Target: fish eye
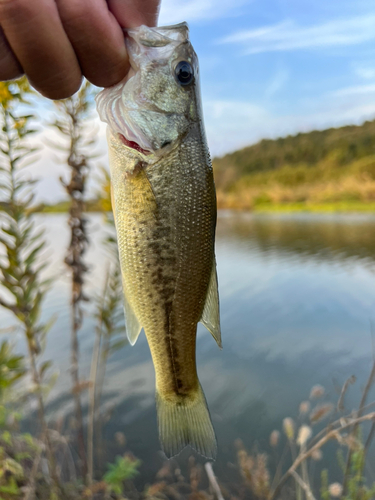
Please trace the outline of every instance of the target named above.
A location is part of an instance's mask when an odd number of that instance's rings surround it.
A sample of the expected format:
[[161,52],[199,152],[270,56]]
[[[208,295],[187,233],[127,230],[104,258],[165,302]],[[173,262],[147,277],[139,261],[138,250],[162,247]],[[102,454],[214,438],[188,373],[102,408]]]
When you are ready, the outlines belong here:
[[180,85],[185,86],[189,85],[193,80],[194,76],[194,70],[190,63],[186,61],[180,61],[177,65],[175,69],[175,75],[177,80]]

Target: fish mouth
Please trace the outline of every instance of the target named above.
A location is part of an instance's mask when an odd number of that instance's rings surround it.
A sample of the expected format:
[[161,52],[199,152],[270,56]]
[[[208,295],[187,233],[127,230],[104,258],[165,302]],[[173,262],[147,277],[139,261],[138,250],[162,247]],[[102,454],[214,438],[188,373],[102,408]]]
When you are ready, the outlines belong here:
[[188,26],[185,22],[176,25],[153,28],[142,26],[137,28],[124,30],[125,34],[125,41],[128,51],[131,68],[127,76],[120,82],[114,86],[103,89],[96,97],[97,109],[100,119],[108,125],[114,138],[125,147],[134,152],[147,156],[151,155],[160,156],[168,153],[174,145],[175,139],[163,138],[159,141],[156,137],[156,131],[146,125],[137,122],[137,113],[145,107],[154,113],[163,113],[165,112],[149,102],[138,101],[138,92],[136,88],[136,76],[140,68],[140,61],[147,52],[154,53],[155,49],[160,49],[164,59],[177,48],[176,47],[188,41]]
[[127,139],[124,134],[119,133],[118,136],[121,142],[127,147],[141,153],[146,156],[152,154],[152,152],[141,147],[137,142]]

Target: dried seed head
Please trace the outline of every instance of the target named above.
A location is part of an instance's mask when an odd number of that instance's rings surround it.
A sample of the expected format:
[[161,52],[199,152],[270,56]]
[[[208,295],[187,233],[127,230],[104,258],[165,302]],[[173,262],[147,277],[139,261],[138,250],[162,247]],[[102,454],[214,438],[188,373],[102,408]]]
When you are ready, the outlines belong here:
[[310,399],[317,399],[321,397],[325,394],[325,390],[323,386],[317,384],[312,387],[310,394]]
[[349,434],[343,439],[344,443],[353,451],[359,451],[363,449],[361,441],[351,434]]
[[310,402],[308,401],[304,401],[300,403],[300,405],[299,409],[300,415],[303,415],[309,412],[310,408]]
[[244,449],[244,445],[241,439],[237,438],[234,443],[234,445],[237,450],[241,450]]
[[273,430],[270,435],[269,442],[270,442],[270,446],[275,447],[277,447],[278,443],[279,443],[280,433],[278,430]]
[[295,426],[293,419],[289,417],[283,419],[283,428],[285,435],[289,438],[287,439],[293,440],[294,436],[294,432]]
[[315,449],[311,454],[311,458],[316,461],[318,461],[322,459],[323,455],[321,450],[319,449]]
[[340,497],[342,494],[343,488],[341,484],[336,482],[331,484],[328,489],[331,496],[334,497]]
[[312,423],[316,423],[320,421],[327,416],[332,412],[334,408],[332,404],[331,403],[327,403],[325,404],[316,406],[311,412],[310,415],[310,420]]
[[253,471],[253,480],[252,489],[255,494],[258,498],[267,498],[269,493],[270,475],[267,466],[267,458],[266,454],[257,454],[255,461],[255,467]]
[[115,435],[115,439],[117,443],[121,446],[125,446],[126,442],[126,438],[124,433],[120,432],[116,432]]
[[301,446],[305,445],[308,440],[312,435],[312,428],[306,425],[302,425],[299,430],[297,439],[297,443],[300,447]]

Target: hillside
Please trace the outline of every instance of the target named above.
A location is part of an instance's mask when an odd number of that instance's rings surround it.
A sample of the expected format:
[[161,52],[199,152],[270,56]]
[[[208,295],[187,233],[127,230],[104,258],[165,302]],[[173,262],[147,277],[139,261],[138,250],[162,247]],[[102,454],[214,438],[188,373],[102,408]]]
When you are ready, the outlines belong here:
[[218,194],[219,206],[235,208],[267,208],[267,205],[300,205],[301,208],[319,204],[354,205],[365,205],[364,209],[375,208],[375,119],[358,126],[351,126],[299,134],[273,140],[263,140],[256,144],[213,160],[215,178]]

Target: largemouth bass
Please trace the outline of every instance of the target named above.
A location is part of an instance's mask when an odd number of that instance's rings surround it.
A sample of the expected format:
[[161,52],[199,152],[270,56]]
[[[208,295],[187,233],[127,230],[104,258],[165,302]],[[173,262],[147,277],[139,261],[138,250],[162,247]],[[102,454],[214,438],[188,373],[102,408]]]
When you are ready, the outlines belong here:
[[216,199],[212,168],[203,125],[199,85],[198,60],[188,37],[188,25],[184,23],[175,26],[154,28],[142,27],[126,31],[125,40],[132,68],[126,80],[101,92],[96,99],[101,120],[107,123],[113,206],[123,283],[126,329],[130,343],[134,345],[143,327],[148,341],[156,374],[156,397],[160,443],[167,457],[172,457],[188,445],[207,458],[215,459],[216,453],[216,440],[204,394],[198,380],[195,355],[197,323],[202,322],[221,348],[218,292],[214,244],[216,220]]

